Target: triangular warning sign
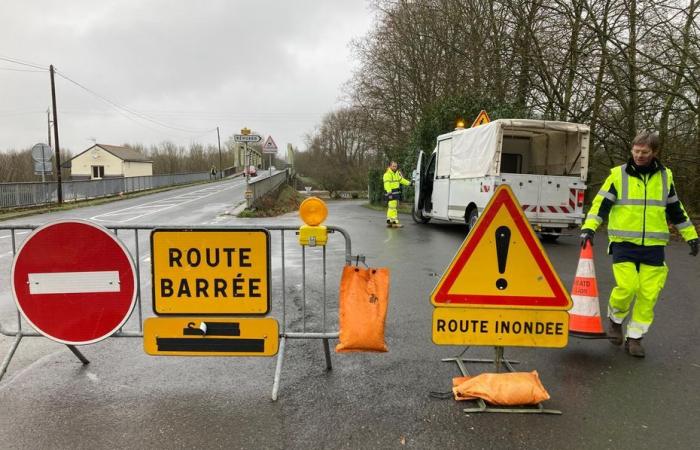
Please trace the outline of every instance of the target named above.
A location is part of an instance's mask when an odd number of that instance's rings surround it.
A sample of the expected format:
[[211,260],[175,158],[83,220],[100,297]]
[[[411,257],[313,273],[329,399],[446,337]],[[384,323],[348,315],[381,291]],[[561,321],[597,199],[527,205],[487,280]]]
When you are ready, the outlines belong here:
[[474,121],[471,126],[473,128],[482,125],[490,123],[490,119],[488,115],[485,110],[481,110],[477,117]]
[[272,137],[273,136],[268,136],[262,147],[263,151],[275,151],[278,149]]
[[509,186],[501,184],[463,243],[431,295],[431,303],[436,306],[481,307],[499,307],[532,309],[569,310],[572,305],[571,299],[556,273]]

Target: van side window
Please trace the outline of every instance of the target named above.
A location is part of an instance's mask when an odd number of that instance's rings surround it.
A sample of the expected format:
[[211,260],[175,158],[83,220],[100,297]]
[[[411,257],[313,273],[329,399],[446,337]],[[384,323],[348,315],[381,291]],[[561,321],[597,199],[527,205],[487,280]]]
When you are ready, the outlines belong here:
[[501,166],[500,173],[522,174],[522,154],[506,153],[502,153],[501,158]]
[[436,173],[436,178],[443,178],[448,177],[450,173],[451,163],[452,143],[452,139],[451,138],[439,141],[438,146],[437,164]]

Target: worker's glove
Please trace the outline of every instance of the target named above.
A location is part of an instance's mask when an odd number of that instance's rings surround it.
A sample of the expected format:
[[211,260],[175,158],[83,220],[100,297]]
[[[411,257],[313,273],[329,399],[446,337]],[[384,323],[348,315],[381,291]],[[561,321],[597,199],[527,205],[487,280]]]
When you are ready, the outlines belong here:
[[584,248],[586,247],[587,243],[592,246],[593,244],[593,240],[595,233],[593,230],[589,229],[582,229],[580,237],[581,241],[581,247]]
[[690,252],[689,254],[693,256],[697,256],[698,254],[699,248],[698,239],[697,238],[690,240],[687,242],[690,248]]

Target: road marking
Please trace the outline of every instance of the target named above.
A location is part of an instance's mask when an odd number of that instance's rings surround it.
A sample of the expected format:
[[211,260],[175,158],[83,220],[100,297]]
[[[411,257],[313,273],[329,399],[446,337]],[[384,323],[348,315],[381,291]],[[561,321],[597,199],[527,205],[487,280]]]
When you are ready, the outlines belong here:
[[56,294],[79,293],[110,292],[120,292],[119,271],[91,271],[89,272],[64,272],[42,273],[28,273],[28,280],[30,294]]
[[[183,205],[216,194],[244,185],[244,183],[234,183],[223,187],[218,187],[214,188],[210,187],[164,199],[157,200],[110,212],[91,217],[91,220],[107,222],[125,223],[145,216],[166,210],[174,207]],[[133,214],[138,214],[131,217],[120,220],[114,220],[115,217],[132,215]]]

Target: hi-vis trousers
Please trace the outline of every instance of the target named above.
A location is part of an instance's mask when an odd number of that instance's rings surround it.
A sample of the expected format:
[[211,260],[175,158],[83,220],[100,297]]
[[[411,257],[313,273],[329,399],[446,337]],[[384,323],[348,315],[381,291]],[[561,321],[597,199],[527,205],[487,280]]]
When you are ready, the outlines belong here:
[[387,217],[387,221],[393,223],[398,223],[398,213],[397,209],[398,205],[398,200],[389,200],[388,205],[386,217]]
[[633,301],[635,302],[632,312],[632,317],[627,326],[626,337],[638,339],[642,337],[648,330],[654,318],[654,307],[667,278],[668,268],[665,264],[661,266],[652,266],[640,263],[638,267],[632,262],[613,263],[613,271],[617,286],[614,287],[610,295],[608,310],[608,317],[615,322],[621,324],[628,315]]

